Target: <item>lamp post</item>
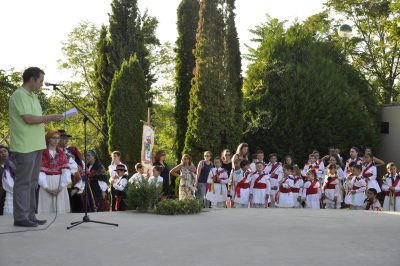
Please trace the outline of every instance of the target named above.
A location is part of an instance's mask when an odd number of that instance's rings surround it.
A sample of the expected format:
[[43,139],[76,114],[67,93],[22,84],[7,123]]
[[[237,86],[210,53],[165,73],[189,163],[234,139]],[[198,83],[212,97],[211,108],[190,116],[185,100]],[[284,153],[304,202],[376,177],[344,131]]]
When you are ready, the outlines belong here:
[[338,30],[338,35],[342,38],[344,39],[344,45],[345,55],[346,53],[346,41],[352,38],[353,34],[352,33],[352,28],[348,24],[344,24],[340,26]]

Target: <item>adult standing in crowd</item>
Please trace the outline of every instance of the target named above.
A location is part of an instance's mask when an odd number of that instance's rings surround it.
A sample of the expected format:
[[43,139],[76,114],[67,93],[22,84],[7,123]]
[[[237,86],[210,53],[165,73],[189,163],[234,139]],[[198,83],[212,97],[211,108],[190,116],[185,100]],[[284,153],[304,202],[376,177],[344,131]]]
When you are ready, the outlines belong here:
[[226,171],[228,175],[230,175],[233,167],[232,158],[232,154],[231,150],[225,148],[221,154],[222,165],[221,167]]
[[39,90],[43,84],[45,72],[38,67],[30,67],[23,72],[23,85],[14,92],[10,98],[9,105],[10,150],[15,154],[16,164],[16,175],[14,189],[13,205],[14,205],[14,226],[33,227],[46,223],[46,220],[40,220],[35,217],[36,203],[36,192],[42,158],[42,152],[46,148],[45,137],[44,123],[53,122],[57,122],[62,119],[62,115],[56,114],[46,115],[42,115],[42,109],[38,97],[34,92]]
[[237,147],[235,155],[232,158],[232,167],[234,167],[234,163],[235,159],[246,160],[248,160],[248,156],[249,148],[247,143],[242,143]]
[[179,200],[192,199],[194,198],[194,193],[196,189],[195,187],[196,177],[196,168],[193,164],[191,160],[191,158],[188,154],[184,154],[181,160],[181,163],[173,168],[170,172],[171,175],[176,177],[180,175],[179,194]]
[[206,151],[205,153],[204,151],[204,160],[201,160],[198,164],[197,170],[197,174],[195,186],[197,188],[196,193],[196,197],[202,200],[205,208],[209,207],[210,203],[206,198],[207,181],[209,174],[210,170],[214,167],[212,161],[211,162],[212,154],[210,151]]
[[160,175],[163,179],[163,192],[164,196],[171,197],[172,195],[171,191],[174,191],[170,184],[175,184],[175,177],[174,180],[171,180],[169,172],[170,172],[169,166],[166,162],[166,154],[164,150],[161,150],[156,152],[155,156],[155,160],[152,166],[156,166],[160,167],[161,173],[160,171]]
[[13,215],[13,189],[15,177],[16,168],[14,163],[9,158],[9,152],[7,147],[0,145],[0,215],[4,214],[5,215]]

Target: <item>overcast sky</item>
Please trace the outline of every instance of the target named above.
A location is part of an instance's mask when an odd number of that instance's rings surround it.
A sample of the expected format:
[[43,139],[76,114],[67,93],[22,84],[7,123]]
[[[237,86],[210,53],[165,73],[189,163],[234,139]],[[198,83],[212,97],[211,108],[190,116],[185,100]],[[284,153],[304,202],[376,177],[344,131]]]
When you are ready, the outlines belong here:
[[[110,6],[111,0],[0,0],[0,7],[1,12],[0,19],[2,37],[0,44],[0,69],[11,69],[22,70],[29,66],[38,66],[44,69],[46,73],[46,81],[57,82],[71,79],[67,72],[58,70],[57,60],[63,57],[61,50],[61,41],[66,40],[69,32],[83,20],[89,20],[97,25],[108,24],[108,14],[111,10]],[[281,20],[295,21],[295,19],[302,20],[322,10],[324,1],[320,0],[236,0],[236,23],[241,44],[241,53],[247,53],[244,44],[250,44],[251,35],[248,30],[265,21],[266,13]],[[139,0],[140,10],[148,9],[150,15],[156,16],[159,21],[157,35],[161,42],[169,41],[174,43],[177,37],[176,22],[176,10],[181,0]]]

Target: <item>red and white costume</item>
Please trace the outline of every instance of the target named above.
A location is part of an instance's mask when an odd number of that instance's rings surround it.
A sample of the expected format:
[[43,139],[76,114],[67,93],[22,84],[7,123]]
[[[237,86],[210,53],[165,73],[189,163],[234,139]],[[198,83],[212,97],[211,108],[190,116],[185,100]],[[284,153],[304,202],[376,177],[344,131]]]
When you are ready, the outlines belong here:
[[237,208],[247,208],[249,203],[250,189],[252,178],[251,179],[251,174],[248,170],[247,172],[245,172],[240,176],[235,175],[234,177],[235,187],[234,200],[236,209]]
[[321,162],[315,162],[311,164],[312,163],[307,162],[304,166],[303,170],[301,172],[302,176],[307,176],[308,171],[311,170],[315,170],[319,181],[322,187],[325,170],[325,169],[323,161],[319,161]]
[[[345,198],[345,203],[356,207],[362,207],[364,206],[364,202],[366,198],[366,194],[365,193],[367,185],[366,181],[362,177],[362,175],[354,177],[353,177],[350,183],[351,190],[348,193]],[[352,191],[356,191],[353,195]]]
[[[263,172],[264,173],[255,173],[251,175],[252,180],[250,190],[250,194],[254,195],[253,196],[253,204],[255,204],[255,207],[262,207],[268,204],[269,196],[271,189],[271,184],[269,178],[267,174]],[[268,199],[266,198],[268,195]]]
[[345,168],[344,171],[346,176],[350,175],[352,172],[352,170],[350,166],[349,166],[353,161],[355,164],[362,165],[362,159],[359,157],[355,157],[357,158],[349,158],[346,162]]
[[[330,176],[326,175],[325,178],[324,184],[322,188],[322,193],[323,193],[325,197],[323,201],[324,204],[326,204],[326,208],[332,209],[336,209],[341,207],[340,202],[341,204],[340,187],[340,181],[338,176]],[[335,202],[335,198],[336,196],[336,200]]]
[[298,200],[299,195],[301,197],[304,184],[304,182],[301,176],[295,176],[294,179],[294,183],[292,187],[291,185],[291,190],[293,198],[294,207],[296,208],[300,208],[301,207],[301,203]]
[[278,190],[277,199],[277,204],[279,208],[292,208],[294,207],[294,203],[293,196],[291,190],[291,188],[294,184],[294,177],[291,175],[288,176],[283,178]]
[[[209,175],[207,181],[207,188],[206,199],[210,201],[212,203],[212,207],[223,207],[223,202],[225,202],[227,198],[227,185],[229,181],[229,178],[227,173],[224,168],[219,167],[221,168],[212,168],[209,173]],[[217,176],[217,180],[215,182],[214,177]]]
[[275,195],[276,195],[279,184],[283,177],[283,169],[280,163],[276,162],[275,164],[269,163],[265,169],[265,171],[269,177],[271,184],[271,191],[270,195],[271,207],[275,207]]
[[[399,212],[400,210],[400,176],[397,175],[393,176],[386,175],[383,180],[382,189],[385,195],[385,197],[383,207],[385,211],[394,211]],[[390,199],[390,195],[389,188],[394,186],[395,190],[393,194],[394,198],[394,200],[391,205]]]
[[[256,167],[256,163],[258,162],[253,162],[250,164],[250,168],[252,173],[256,173],[257,172]],[[263,171],[265,171],[265,170],[267,166],[268,165],[264,162],[260,162],[263,164]]]
[[302,193],[302,198],[306,200],[306,208],[319,209],[321,209],[320,208],[321,188],[319,182],[315,180],[316,181],[311,181],[309,180],[304,183],[304,187]]
[[381,189],[377,181],[377,169],[375,165],[371,162],[372,163],[364,164],[363,167],[362,175],[363,177],[367,183],[367,188],[373,188],[377,190],[377,194],[381,192]]

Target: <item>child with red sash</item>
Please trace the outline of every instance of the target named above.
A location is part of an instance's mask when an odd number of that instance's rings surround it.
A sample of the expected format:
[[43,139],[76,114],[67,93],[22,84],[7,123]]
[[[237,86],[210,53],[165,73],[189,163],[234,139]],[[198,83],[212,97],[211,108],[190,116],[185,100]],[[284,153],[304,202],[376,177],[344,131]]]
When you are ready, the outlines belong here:
[[230,192],[231,197],[229,205],[230,205],[230,208],[234,208],[234,201],[235,189],[236,185],[235,180],[236,180],[243,175],[243,172],[240,166],[241,159],[237,158],[233,160],[233,168],[231,171],[228,184],[228,189]]
[[116,164],[115,170],[117,178],[112,178],[111,180],[110,178],[112,187],[116,190],[113,196],[113,202],[115,202],[113,211],[126,211],[125,197],[126,199],[125,188],[128,183],[129,178],[127,173],[127,169],[126,165],[122,164],[118,164],[117,166]]
[[242,174],[241,176],[235,175],[234,177],[235,189],[234,196],[234,200],[235,208],[248,208],[249,202],[250,192],[251,180],[252,182],[251,176],[251,172],[249,168],[250,162],[246,160],[241,160],[240,165],[242,170]]
[[277,160],[277,153],[273,153],[269,155],[269,164],[266,166],[265,171],[269,177],[271,184],[270,203],[270,207],[275,207],[275,197],[278,189],[279,183],[282,180],[283,176],[283,169],[281,165]]
[[346,161],[345,170],[345,175],[347,176],[352,175],[352,166],[350,165],[357,164],[362,165],[362,157],[361,159],[358,155],[359,152],[357,148],[356,147],[352,147],[350,150],[350,158]]
[[397,169],[394,163],[391,162],[386,165],[387,173],[383,178],[382,190],[383,190],[385,196],[384,201],[383,207],[385,211],[394,211],[399,212],[400,210],[400,177],[397,173]]
[[206,199],[210,201],[212,208],[222,208],[227,198],[227,188],[229,180],[228,174],[225,169],[221,167],[222,165],[222,161],[218,156],[214,160],[214,165],[215,167],[210,170],[207,181],[207,188]]
[[321,189],[318,179],[316,171],[311,169],[308,173],[306,182],[304,183],[304,187],[302,193],[302,200],[306,202],[305,207],[308,208],[316,209],[320,209],[320,205]]
[[346,195],[345,199],[345,203],[349,205],[351,205],[351,209],[356,210],[360,210],[364,209],[364,202],[366,198],[365,192],[367,188],[367,184],[363,177],[362,176],[362,166],[357,164],[356,163],[353,167],[353,177],[350,183],[351,191]]
[[263,164],[263,170],[265,169],[267,165],[266,164],[264,161],[264,152],[262,150],[258,150],[255,155],[255,158],[253,158],[253,162],[250,164],[250,168],[253,174],[257,172],[256,165],[259,161],[260,162]]
[[250,190],[250,197],[251,207],[258,208],[267,208],[268,204],[269,197],[271,185],[269,179],[267,175],[264,171],[264,166],[263,162],[259,161],[256,164],[256,173],[252,174],[252,180]]
[[322,159],[320,159],[320,155],[318,151],[316,150],[315,150],[311,153],[314,154],[317,166],[316,169],[316,171],[321,188],[323,184],[324,183],[325,171],[325,167],[324,163]]
[[366,153],[364,156],[364,162],[362,174],[363,177],[367,183],[367,187],[376,189],[377,193],[381,193],[381,189],[377,181],[377,169],[373,162],[373,155],[370,153]]
[[294,183],[292,187],[291,185],[291,192],[292,192],[294,208],[301,208],[301,197],[302,191],[304,184],[303,178],[301,176],[301,171],[298,165],[294,165],[293,168]]
[[302,176],[307,177],[310,170],[314,170],[317,174],[318,177],[319,169],[320,165],[317,163],[316,156],[314,154],[310,154],[309,157],[308,162],[305,164],[303,169],[301,173],[302,173]]
[[366,210],[375,211],[381,211],[383,210],[379,201],[377,197],[377,193],[376,189],[373,188],[369,188],[367,192],[367,200],[365,201],[365,205],[364,209]]
[[276,198],[277,206],[280,208],[293,208],[294,206],[294,201],[293,196],[291,190],[291,188],[294,184],[294,177],[292,174],[293,167],[289,165],[285,164],[283,167],[283,171],[284,175],[280,183]]
[[325,179],[324,184],[322,188],[322,193],[323,203],[327,209],[335,209],[340,208],[341,199],[340,194],[340,180],[338,176],[336,164],[329,164],[327,167],[328,171],[326,175],[325,174]]

